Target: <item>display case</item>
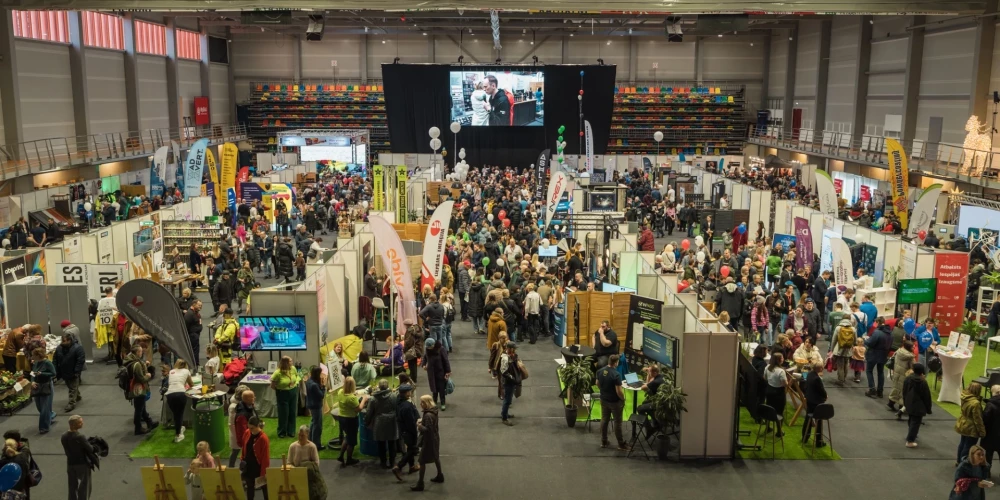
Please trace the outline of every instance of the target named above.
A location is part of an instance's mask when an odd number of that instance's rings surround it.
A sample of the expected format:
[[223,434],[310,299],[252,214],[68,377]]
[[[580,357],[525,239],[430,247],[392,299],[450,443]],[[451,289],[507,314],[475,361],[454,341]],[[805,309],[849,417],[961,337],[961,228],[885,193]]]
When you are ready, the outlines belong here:
[[982,325],[986,325],[988,316],[993,303],[998,297],[997,290],[993,288],[981,286],[978,291],[978,296],[977,305],[975,310],[976,320]]
[[202,221],[170,220],[164,220],[162,223],[164,255],[170,255],[176,247],[181,255],[186,257],[191,245],[195,244],[200,251],[210,250],[213,244],[218,243],[224,232],[222,224]]

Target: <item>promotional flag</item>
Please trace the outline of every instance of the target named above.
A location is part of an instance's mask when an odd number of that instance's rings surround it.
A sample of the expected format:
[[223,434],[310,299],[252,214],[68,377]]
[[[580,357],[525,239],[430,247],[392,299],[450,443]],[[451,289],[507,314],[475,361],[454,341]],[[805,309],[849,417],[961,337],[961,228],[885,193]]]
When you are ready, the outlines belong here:
[[841,179],[834,179],[833,181],[836,194],[839,196],[843,194],[843,180]]
[[406,186],[408,178],[408,169],[404,164],[397,167],[396,181],[397,183],[397,209],[396,223],[408,223],[407,202],[407,195]]
[[796,268],[802,268],[807,264],[813,263],[813,242],[808,219],[798,217],[794,217],[794,231],[796,242]]
[[584,120],[585,134],[585,151],[586,157],[585,161],[586,165],[586,170],[589,176],[593,176],[594,170],[593,134],[591,125],[588,120]]
[[969,254],[964,252],[942,251],[936,251],[934,276],[937,280],[937,284],[935,300],[932,306],[932,316],[939,319],[938,329],[942,332],[953,332],[963,321],[969,271]]
[[230,224],[235,227],[237,219],[237,201],[236,197],[235,188],[226,188],[227,205],[225,205],[229,208],[231,216]]
[[226,190],[222,187],[218,178],[218,170],[214,154],[211,148],[206,148],[205,155],[205,160],[206,168],[210,174],[210,181],[214,188],[210,195],[215,197],[217,206],[222,206],[226,200]]
[[560,201],[563,194],[568,188],[570,180],[566,173],[560,170],[555,170],[550,173],[550,179],[544,200],[546,204],[546,215],[545,224],[543,228],[543,232],[547,229],[558,207]]
[[164,307],[169,304],[175,304],[176,300],[169,291],[157,283],[146,279],[135,279],[125,283],[119,290],[116,296],[116,303],[118,310],[139,327],[184,360],[196,371],[197,367],[193,349],[182,312],[179,307]]
[[644,172],[649,173],[652,171],[652,164],[651,160],[647,157],[643,157],[642,160],[642,165]]
[[544,193],[545,177],[548,171],[550,153],[550,149],[546,149],[540,154],[536,163],[536,187],[535,198],[539,200],[544,199]]
[[888,152],[888,159],[890,173],[889,178],[892,195],[892,203],[894,211],[900,222],[900,227],[905,231],[908,227],[908,189],[908,167],[906,155],[901,144],[896,139],[886,138],[886,145]]
[[832,269],[834,280],[837,284],[845,284],[852,283],[853,269],[853,265],[850,247],[842,238],[830,238],[830,242],[832,253]]
[[373,188],[372,209],[375,211],[385,211],[385,191],[384,168],[382,165],[372,165],[373,179]]
[[860,201],[871,201],[871,192],[870,187],[865,185],[860,185]]
[[166,145],[156,150],[153,159],[153,165],[150,171],[150,192],[151,196],[164,196],[165,182],[169,149]]
[[819,207],[821,212],[836,217],[838,206],[837,201],[837,197],[832,178],[827,172],[816,169],[816,175],[817,187]]
[[221,189],[224,191],[230,188],[235,188],[236,184],[238,167],[239,153],[238,149],[235,144],[226,142],[221,149],[221,170],[220,177]]
[[242,183],[249,181],[249,168],[245,166],[240,168],[238,173],[237,180],[235,187],[237,196],[237,198],[242,198],[241,194],[241,187]]
[[172,140],[170,152],[172,152],[172,158],[168,161],[166,181],[168,187],[180,186],[183,179],[183,171],[179,168],[180,162],[180,148],[178,143]]
[[440,204],[435,210],[428,225],[423,243],[423,250],[420,289],[427,285],[434,287],[436,281],[440,280],[443,266],[446,239],[454,204],[454,200],[449,200]]
[[201,195],[201,187],[206,159],[206,148],[208,143],[208,139],[200,139],[192,145],[189,151],[184,172],[184,198],[193,198]]
[[416,323],[415,296],[409,263],[400,238],[390,223],[383,218],[376,215],[370,215],[369,221],[384,267],[387,271],[398,295],[397,320],[396,330],[401,338],[405,333],[406,329],[404,321],[409,319]]
[[919,196],[909,219],[910,224],[906,234],[910,237],[916,237],[921,230],[926,231],[930,229],[932,220],[939,197],[940,192],[943,186],[940,184],[934,184],[925,189]]

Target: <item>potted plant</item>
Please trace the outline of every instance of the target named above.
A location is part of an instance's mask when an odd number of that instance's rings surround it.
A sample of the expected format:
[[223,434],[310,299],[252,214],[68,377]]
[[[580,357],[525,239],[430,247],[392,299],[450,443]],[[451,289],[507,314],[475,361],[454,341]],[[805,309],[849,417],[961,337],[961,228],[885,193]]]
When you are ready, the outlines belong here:
[[964,334],[969,335],[969,338],[977,342],[977,343],[981,341],[985,342],[985,334],[980,323],[975,320],[965,320],[960,326],[956,328],[953,334]]
[[646,402],[653,406],[653,415],[660,426],[660,431],[655,437],[655,450],[660,459],[666,459],[669,448],[669,434],[666,430],[676,428],[680,423],[680,414],[687,411],[684,405],[686,401],[686,395],[681,388],[676,386],[672,378],[668,376],[655,394],[651,395]]
[[579,405],[578,402],[582,400],[583,395],[591,393],[595,375],[593,370],[591,356],[573,359],[558,369],[558,376],[564,387],[559,397],[565,397],[565,416],[568,427],[575,427]]
[[980,283],[987,285],[991,288],[996,289],[1000,286],[1000,272],[996,271],[988,274],[984,274],[980,279]]

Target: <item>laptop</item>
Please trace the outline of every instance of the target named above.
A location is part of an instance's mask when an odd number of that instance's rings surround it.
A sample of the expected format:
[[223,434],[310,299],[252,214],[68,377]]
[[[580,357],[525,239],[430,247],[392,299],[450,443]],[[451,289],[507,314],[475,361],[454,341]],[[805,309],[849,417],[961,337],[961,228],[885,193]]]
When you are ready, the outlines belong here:
[[637,373],[627,373],[625,376],[624,381],[627,386],[634,389],[640,388],[644,384],[638,377]]

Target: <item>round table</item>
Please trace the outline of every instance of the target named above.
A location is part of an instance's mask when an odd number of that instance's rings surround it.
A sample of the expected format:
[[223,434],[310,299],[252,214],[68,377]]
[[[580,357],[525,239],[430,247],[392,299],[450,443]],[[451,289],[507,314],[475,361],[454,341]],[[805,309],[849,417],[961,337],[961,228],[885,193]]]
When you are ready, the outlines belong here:
[[942,363],[942,370],[940,391],[937,402],[948,402],[956,404],[961,404],[961,393],[964,370],[971,357],[970,355],[960,354],[939,349],[938,355]]
[[562,348],[561,352],[566,362],[568,363],[575,359],[581,359],[588,356],[592,357],[596,355],[596,350],[592,347],[580,345],[573,345]]

